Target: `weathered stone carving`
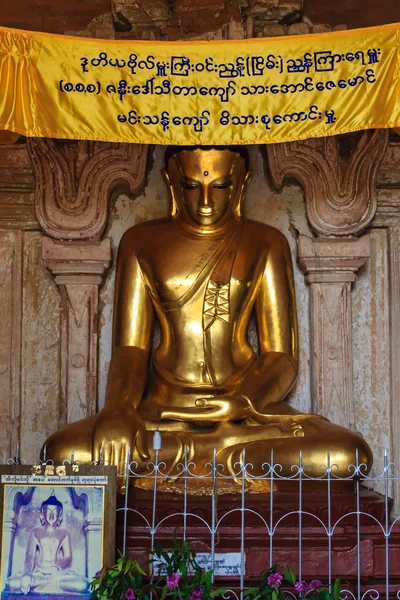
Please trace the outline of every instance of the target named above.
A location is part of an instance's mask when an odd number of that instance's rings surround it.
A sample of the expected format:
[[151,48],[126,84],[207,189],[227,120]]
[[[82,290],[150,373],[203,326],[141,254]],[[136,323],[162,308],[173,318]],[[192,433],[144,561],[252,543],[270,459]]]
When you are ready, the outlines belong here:
[[285,179],[292,177],[298,180],[304,188],[308,221],[316,235],[329,236],[350,236],[360,233],[369,225],[375,213],[377,204],[376,189],[376,181],[377,171],[385,152],[388,137],[387,130],[376,130],[354,135],[336,136],[267,146],[270,173],[272,184],[277,188],[281,187]]
[[80,240],[99,239],[107,223],[108,204],[111,194],[119,185],[124,186],[128,194],[134,194],[143,185],[147,158],[147,146],[143,145],[91,142],[87,141],[73,142],[43,138],[31,138],[27,142],[36,181],[36,212],[39,223],[47,235],[57,239]]
[[110,240],[106,239],[101,242],[56,242],[44,236],[42,250],[44,263],[52,272],[55,277],[55,281],[60,287],[62,303],[61,322],[61,387],[67,415],[67,423],[95,414],[97,393],[97,363],[98,315],[98,288],[102,281],[103,275],[111,260]]
[[60,294],[50,272],[44,267],[42,259],[42,244],[43,234],[39,231],[24,231],[23,235],[22,258],[22,274],[21,357],[20,379],[21,383],[19,430],[20,442],[20,455],[29,463],[37,460],[39,450],[49,433],[65,422],[65,409],[61,401],[60,370],[60,317],[61,309]]
[[310,305],[312,357],[311,371],[313,410],[338,424],[354,428],[351,325],[351,284],[356,280],[356,272],[370,257],[370,244],[369,235],[350,239],[315,239],[302,235],[298,238],[298,253],[299,263],[305,273],[306,281],[311,287]]
[[0,463],[16,453],[17,443],[20,447],[20,455],[29,462],[37,461],[38,451],[49,433],[59,426],[62,421],[59,400],[59,308],[60,300],[58,291],[51,280],[51,275],[44,269],[41,257],[42,234],[35,215],[34,196],[34,178],[25,142],[9,145],[0,145],[0,376]]

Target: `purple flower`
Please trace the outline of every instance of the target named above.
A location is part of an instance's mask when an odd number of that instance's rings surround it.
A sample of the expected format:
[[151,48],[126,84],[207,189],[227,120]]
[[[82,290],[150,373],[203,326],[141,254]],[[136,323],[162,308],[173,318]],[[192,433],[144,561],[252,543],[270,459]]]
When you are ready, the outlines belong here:
[[194,588],[191,595],[190,596],[189,600],[200,600],[202,596],[203,592],[203,587],[201,586],[197,586],[199,587]]
[[177,573],[172,573],[171,575],[166,577],[166,583],[167,587],[169,590],[176,589],[179,587],[179,582],[181,578],[181,574]]
[[303,581],[300,581],[295,584],[295,588],[300,595],[304,594],[305,593],[309,590],[309,587],[305,580],[301,580]]
[[128,588],[125,594],[125,596],[126,600],[135,600],[135,594],[133,589],[129,588]]
[[107,571],[106,567],[103,566],[100,570],[96,572],[95,577],[97,579],[99,579],[103,574],[104,573]]
[[272,587],[273,586],[279,587],[281,585],[283,578],[283,577],[281,574],[277,573],[272,573],[268,578],[268,585]]
[[323,586],[323,585],[322,581],[318,580],[312,580],[308,585],[308,591],[316,590],[317,589]]

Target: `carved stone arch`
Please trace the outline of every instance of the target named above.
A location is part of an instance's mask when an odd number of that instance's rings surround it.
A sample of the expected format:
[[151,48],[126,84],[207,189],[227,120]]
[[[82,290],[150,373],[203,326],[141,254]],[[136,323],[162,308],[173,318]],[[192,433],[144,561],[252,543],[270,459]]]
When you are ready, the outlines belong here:
[[148,150],[148,145],[56,140],[45,138],[31,138],[26,141],[36,180],[36,212],[38,220],[45,233],[54,239],[83,240],[99,240],[107,223],[109,199],[114,188],[123,182],[129,188],[129,194],[133,195],[144,185]]
[[27,488],[26,492],[21,492],[20,487],[11,487],[6,496],[6,502],[5,509],[9,514],[12,510],[17,520],[21,506],[25,506],[31,502],[34,491],[34,487]]
[[355,134],[322,138],[267,146],[268,159],[271,182],[275,188],[280,189],[287,178],[293,177],[302,185],[305,195],[307,218],[316,236],[352,236],[360,233],[368,226],[375,214],[377,205],[376,186],[376,176],[387,146],[388,132],[384,130],[371,130]]
[[82,510],[86,520],[91,520],[91,514],[97,514],[101,511],[102,505],[102,498],[103,490],[99,487],[95,487],[91,488],[89,487],[77,488],[71,487],[70,492],[73,504],[76,509]]

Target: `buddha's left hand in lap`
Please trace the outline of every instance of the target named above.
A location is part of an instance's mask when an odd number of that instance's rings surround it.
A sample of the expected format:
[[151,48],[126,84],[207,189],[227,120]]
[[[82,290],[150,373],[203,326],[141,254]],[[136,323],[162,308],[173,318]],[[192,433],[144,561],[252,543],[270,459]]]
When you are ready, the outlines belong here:
[[198,422],[233,422],[247,419],[251,419],[254,424],[279,424],[281,429],[290,430],[302,429],[296,419],[288,416],[284,421],[280,416],[264,414],[257,411],[248,397],[241,394],[232,394],[234,395],[217,398],[200,398],[195,401],[195,407],[191,408],[183,408],[167,407],[160,412],[160,419],[165,420],[189,421]]
[[188,407],[183,408],[167,407],[160,411],[160,418],[164,420],[172,419],[171,420],[200,422],[204,421],[209,422],[222,422],[243,420],[252,415],[255,410],[252,404],[248,398],[239,394],[217,398],[200,398],[196,400],[194,408]]

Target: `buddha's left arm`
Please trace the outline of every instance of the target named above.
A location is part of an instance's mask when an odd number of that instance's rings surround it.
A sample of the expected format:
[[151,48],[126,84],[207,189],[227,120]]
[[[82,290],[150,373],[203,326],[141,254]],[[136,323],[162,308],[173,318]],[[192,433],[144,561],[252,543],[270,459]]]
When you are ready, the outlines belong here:
[[262,279],[256,302],[256,312],[259,340],[260,356],[253,364],[243,381],[238,392],[248,397],[258,412],[268,412],[267,406],[278,402],[285,398],[296,380],[298,369],[298,341],[296,305],[293,272],[290,250],[287,240],[280,232],[273,230],[271,239],[268,247]]

